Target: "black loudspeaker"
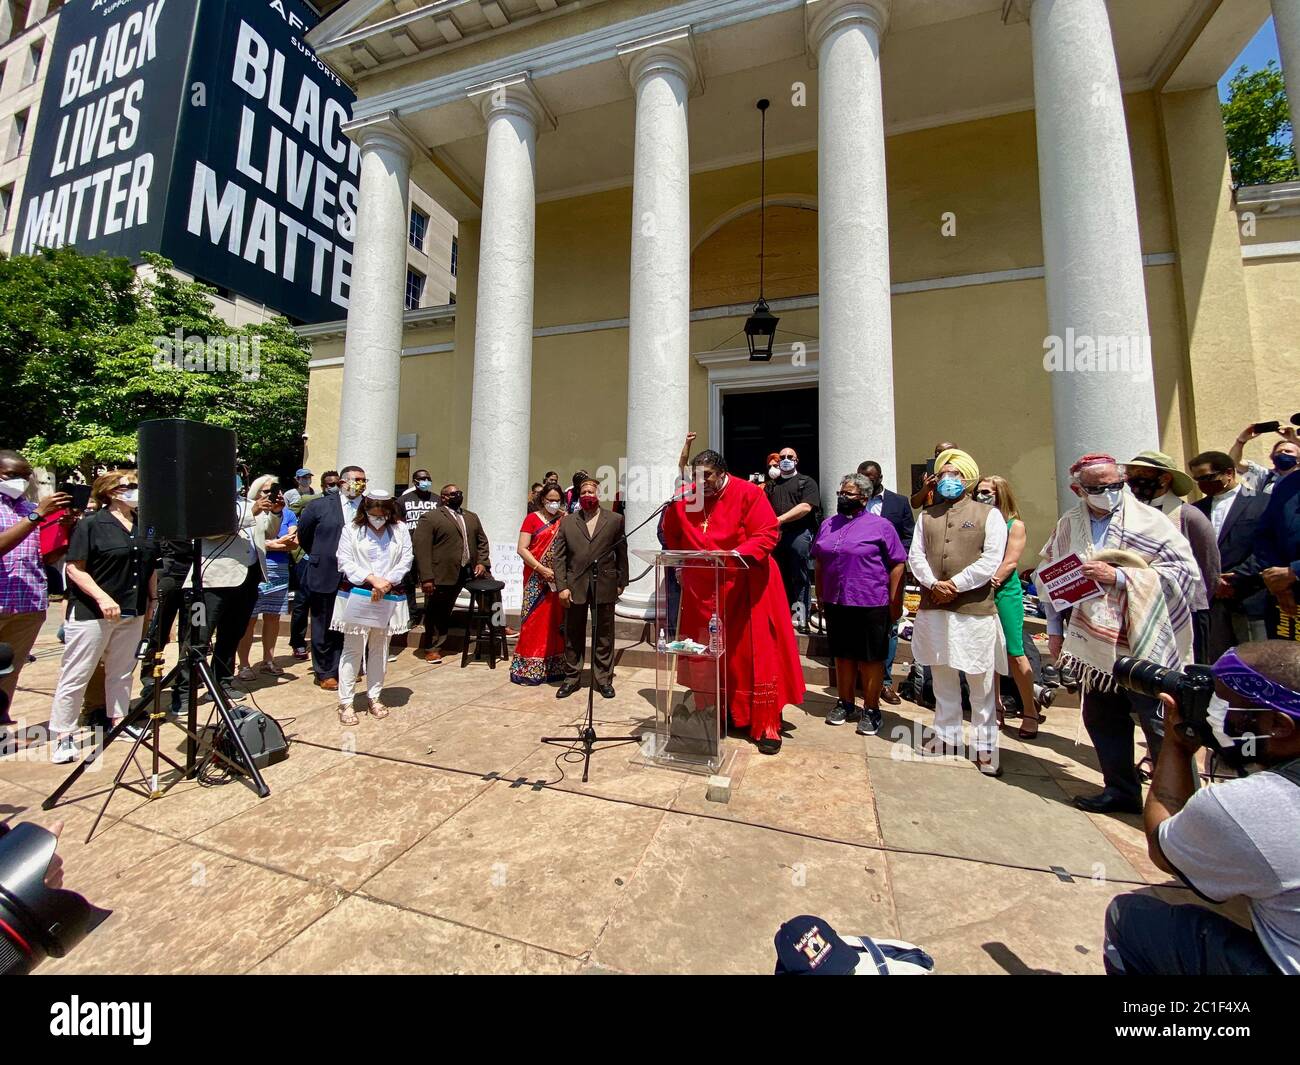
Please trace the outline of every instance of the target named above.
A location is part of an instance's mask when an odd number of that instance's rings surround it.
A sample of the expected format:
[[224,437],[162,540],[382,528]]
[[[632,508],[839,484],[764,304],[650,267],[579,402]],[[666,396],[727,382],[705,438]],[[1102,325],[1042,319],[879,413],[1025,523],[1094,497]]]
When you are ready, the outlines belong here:
[[236,434],[229,429],[181,419],[161,419],[142,422],[138,430],[138,472],[140,487],[140,524],[160,539],[184,540],[231,535],[237,532],[235,489]]

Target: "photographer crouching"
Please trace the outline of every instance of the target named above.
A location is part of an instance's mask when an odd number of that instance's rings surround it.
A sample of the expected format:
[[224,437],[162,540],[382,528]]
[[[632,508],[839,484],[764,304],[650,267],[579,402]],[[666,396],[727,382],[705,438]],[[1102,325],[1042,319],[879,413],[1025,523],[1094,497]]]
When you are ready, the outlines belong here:
[[[1165,737],[1143,813],[1150,857],[1160,869],[1177,876],[1206,901],[1221,903],[1239,895],[1247,898],[1254,930],[1247,929],[1200,905],[1172,905],[1150,895],[1127,894],[1114,898],[1106,914],[1104,960],[1108,973],[1130,975],[1300,975],[1300,645],[1273,641],[1244,644],[1225,653],[1212,667],[1192,667],[1183,674],[1135,659],[1120,659],[1114,673],[1124,686],[1159,699],[1164,711]],[[1223,762],[1245,775],[1197,790],[1193,756],[1204,745],[1215,751]]]

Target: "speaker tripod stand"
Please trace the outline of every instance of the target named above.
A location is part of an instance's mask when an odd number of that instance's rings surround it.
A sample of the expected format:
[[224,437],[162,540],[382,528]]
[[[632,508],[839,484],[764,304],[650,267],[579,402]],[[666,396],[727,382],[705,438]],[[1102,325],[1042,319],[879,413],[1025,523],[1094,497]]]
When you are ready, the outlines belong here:
[[[181,779],[193,779],[199,773],[197,716],[200,684],[207,691],[237,756],[231,759],[217,749],[215,733],[207,756],[250,778],[260,799],[271,794],[240,734],[229,700],[206,660],[207,645],[193,643],[195,607],[203,608],[201,541],[195,540],[192,584],[185,594],[187,625],[183,620],[180,659],[170,672],[163,676],[163,650],[150,646],[144,656],[155,680],[150,694],[134,701],[121,721],[107,735],[102,746],[93,750],[43,802],[42,809],[50,810],[104,753],[110,744],[134,727],[138,728],[130,751],[118,771],[85,841],[89,843],[118,789],[127,790],[149,800],[160,798]],[[185,761],[183,766],[161,749],[160,726],[169,717],[161,708],[162,689],[170,687],[183,675],[188,677],[186,724],[178,725],[186,735]],[[141,769],[141,782],[123,782],[129,767],[140,768],[136,758],[142,745],[151,751],[151,772],[147,777]],[[161,787],[160,771],[163,761],[180,775]],[[210,639],[212,626],[202,625],[203,633]]]

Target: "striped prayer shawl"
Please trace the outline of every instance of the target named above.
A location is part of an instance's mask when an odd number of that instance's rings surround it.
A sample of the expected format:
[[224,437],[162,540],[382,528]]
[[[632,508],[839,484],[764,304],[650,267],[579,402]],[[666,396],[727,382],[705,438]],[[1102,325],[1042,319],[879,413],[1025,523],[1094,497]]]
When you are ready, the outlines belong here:
[[1074,552],[1086,561],[1102,549],[1120,549],[1141,556],[1149,568],[1124,567],[1126,588],[1106,587],[1105,595],[1074,606],[1064,640],[1061,664],[1073,666],[1090,689],[1111,690],[1114,686],[1113,669],[1116,658],[1126,655],[1150,660],[1168,668],[1181,669],[1192,660],[1192,598],[1200,576],[1189,542],[1160,510],[1141,503],[1127,489],[1099,548],[1092,544],[1090,511],[1082,500],[1062,518],[1042,551],[1040,569]]

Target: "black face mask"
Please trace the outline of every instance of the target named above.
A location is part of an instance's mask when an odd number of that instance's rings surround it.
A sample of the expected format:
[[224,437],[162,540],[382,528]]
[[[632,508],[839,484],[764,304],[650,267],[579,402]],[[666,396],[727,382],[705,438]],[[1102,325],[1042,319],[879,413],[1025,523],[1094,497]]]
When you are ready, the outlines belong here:
[[1159,479],[1137,478],[1129,478],[1127,483],[1129,488],[1140,501],[1150,505],[1161,492],[1161,485]]
[[839,497],[837,504],[838,513],[845,516],[854,516],[862,510],[865,502],[861,497]]
[[454,510],[460,509],[464,498],[463,493],[457,492],[443,498],[444,505]]
[[984,491],[974,494],[973,499],[977,502],[992,506],[997,502],[994,493]]

